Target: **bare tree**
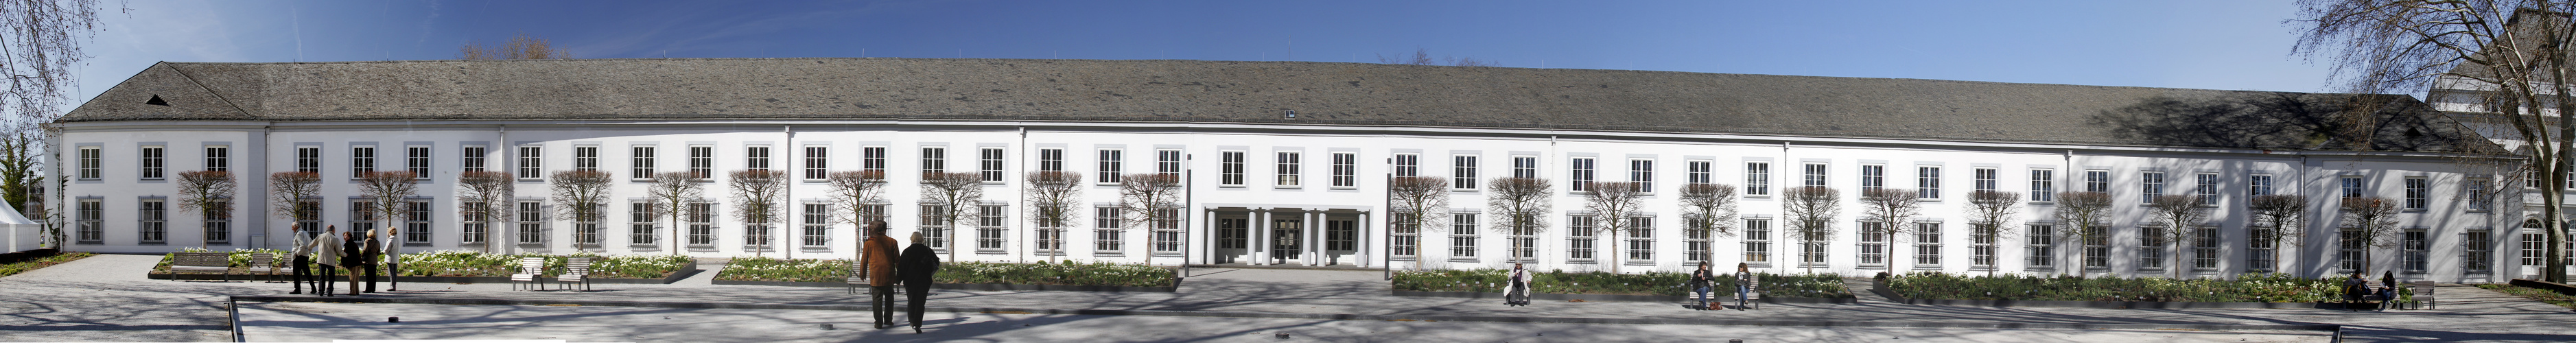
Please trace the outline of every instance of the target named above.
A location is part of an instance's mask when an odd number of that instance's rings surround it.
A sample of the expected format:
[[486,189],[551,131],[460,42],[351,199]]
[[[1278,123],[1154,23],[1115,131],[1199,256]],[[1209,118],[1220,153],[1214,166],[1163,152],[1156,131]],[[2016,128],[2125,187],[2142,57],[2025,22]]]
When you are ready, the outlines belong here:
[[980,202],[984,191],[980,172],[965,172],[947,173],[929,172],[923,174],[923,180],[920,186],[926,203],[937,204],[943,208],[941,212],[927,214],[938,216],[941,220],[939,225],[945,228],[931,239],[944,239],[944,247],[949,251],[949,260],[954,261],[959,250],[956,240],[958,228],[956,224],[960,219],[980,211]]
[[[417,184],[416,175],[407,171],[378,171],[359,174],[360,192],[376,200],[369,206],[379,217],[381,223],[390,227],[400,222],[406,212],[405,201],[417,193]],[[352,232],[359,230],[379,230],[383,228],[351,228]]]
[[1436,59],[1429,55],[1426,48],[1418,48],[1416,52],[1410,55],[1399,54],[1394,56],[1378,55],[1379,62],[1387,64],[1420,65],[1440,65],[1445,64],[1454,66],[1471,67],[1486,67],[1499,66],[1495,62],[1488,60],[1480,60],[1470,57],[1447,57]]
[[534,37],[521,33],[497,46],[485,46],[478,43],[469,42],[460,47],[460,59],[471,60],[505,60],[528,59],[567,59],[572,58],[567,50],[555,48],[548,39]]
[[656,215],[665,216],[671,221],[671,234],[667,239],[669,246],[664,249],[678,255],[684,241],[682,227],[688,224],[681,218],[687,212],[690,202],[703,197],[703,185],[694,172],[676,171],[653,174],[651,183],[647,188],[647,196]]
[[1979,255],[1984,259],[1974,263],[1988,266],[1989,276],[1994,276],[2000,251],[1995,248],[2014,234],[2011,221],[2016,218],[2017,206],[2021,202],[2020,193],[1986,190],[1970,192],[1967,214],[1971,221],[1973,240],[1988,242],[1983,248],[1991,250]]
[[2172,263],[2168,267],[2175,279],[2180,279],[2184,268],[2182,264],[2183,247],[2193,240],[2193,232],[2199,229],[2209,216],[2208,208],[2203,206],[2203,197],[2198,195],[2161,195],[2146,205],[2152,217],[2156,218],[2163,226],[2162,231],[2156,233],[2155,238],[2163,240]]
[[[1680,204],[1685,210],[1686,229],[1707,231],[1712,237],[1733,237],[1735,233],[1737,212],[1737,190],[1733,185],[1694,183],[1683,186],[1678,196]],[[1715,253],[1716,249],[1709,249],[1712,255],[1707,258],[1711,261],[1716,261]]]
[[1063,254],[1065,228],[1078,220],[1079,212],[1075,207],[1080,205],[1082,189],[1085,180],[1080,173],[1060,171],[1039,171],[1026,174],[1025,194],[1030,207],[1029,219],[1050,239],[1040,241],[1040,248],[1048,253],[1050,262]]
[[[826,177],[832,192],[834,206],[841,209],[842,216],[836,221],[852,224],[857,230],[857,236],[864,240],[870,233],[865,231],[872,214],[865,210],[868,206],[884,204],[883,194],[888,183],[883,170],[835,171]],[[863,251],[867,244],[859,244]]]
[[600,226],[615,181],[610,173],[594,170],[569,170],[553,172],[549,178],[551,201],[558,205],[554,212],[571,219],[575,224],[574,248],[579,251],[584,243],[596,244],[601,240],[599,236]]
[[[1651,233],[1631,222],[1631,217],[1641,211],[1643,195],[1635,182],[1590,182],[1590,192],[1585,193],[1586,209],[1593,212],[1595,227],[1612,234],[1613,247],[1626,247],[1625,241],[1619,239],[1619,234],[1625,234],[1632,239]],[[1625,249],[1613,248],[1612,273],[1620,273],[1620,259],[1624,258]]]
[[[1921,228],[1910,221],[1920,215],[1921,203],[1920,192],[1911,189],[1879,188],[1862,191],[1860,201],[1864,215],[1877,221],[1877,225],[1861,225],[1860,234],[1883,236],[1885,245],[1882,251],[1888,260],[1887,264],[1892,267],[1898,264],[1897,252],[1908,250],[1899,248],[1904,239],[1918,232]],[[1905,270],[1891,267],[1890,270]]]
[[745,223],[748,238],[757,257],[769,250],[775,229],[774,225],[782,216],[782,210],[788,177],[785,171],[763,169],[759,170],[741,170],[732,172],[728,180],[737,209],[734,215]]
[[[306,172],[277,172],[270,175],[268,182],[268,194],[273,215],[288,220],[290,226],[306,221],[321,220],[317,202],[319,195],[321,179],[318,173]],[[294,232],[300,238],[305,230],[318,230],[318,228],[300,228]]]
[[[2576,50],[2576,25],[2571,25],[2567,13],[2576,13],[2576,2],[2545,0],[2481,0],[2459,1],[2404,0],[2304,0],[2296,23],[2305,31],[2292,51],[2310,56],[2329,55],[2338,69],[2335,75],[2356,94],[2406,94],[2424,90],[2438,82],[2481,91],[2476,95],[2480,110],[2493,114],[2472,125],[2511,129],[2507,137],[2495,137],[2523,144],[2514,150],[2529,162],[2543,185],[2565,184],[2570,170],[2576,170],[2576,119],[2559,113],[2576,113],[2576,89],[2568,82],[2576,71]],[[2555,189],[2541,196],[2540,217],[2546,246],[2559,247],[2566,242],[2564,200]],[[2544,281],[2567,283],[2565,249],[2545,249],[2545,267],[2541,268]],[[2354,130],[2368,129],[2374,116],[2353,117]]]
[[1535,246],[1524,246],[1521,237],[1536,237],[1547,230],[1545,217],[1553,211],[1553,186],[1551,181],[1540,178],[1527,178],[1511,177],[1488,180],[1488,206],[1504,219],[1506,225],[1498,225],[1494,230],[1512,241],[1512,251],[1506,255],[1515,262],[1529,257],[1534,262],[1535,256],[1524,257],[1522,253],[1525,249],[1535,249]]
[[[236,192],[237,184],[232,176],[227,171],[191,171],[180,173],[180,179],[176,186],[179,194],[178,207],[183,212],[192,211],[209,215],[228,215],[233,208],[231,199]],[[201,248],[209,246],[207,241],[201,239]]]
[[[2340,212],[2343,240],[2355,241],[2359,244],[2367,247],[2384,248],[2393,245],[2401,231],[2397,219],[2398,209],[2396,204],[2389,199],[2380,197],[2348,197],[2341,200]],[[2372,270],[2371,254],[2366,250],[2361,254],[2362,258],[2360,272]]]
[[478,221],[485,228],[480,234],[480,241],[484,243],[484,252],[493,252],[493,246],[503,245],[496,241],[492,234],[514,219],[515,212],[511,210],[515,195],[514,177],[507,172],[491,171],[468,171],[457,174],[457,184],[461,187],[458,199],[461,213],[470,220]]
[[2253,241],[2268,243],[2275,248],[2267,252],[2274,265],[2270,266],[2274,272],[2279,272],[2286,263],[2280,256],[2297,256],[2280,254],[2281,249],[2292,246],[2297,246],[2304,236],[2304,230],[2298,228],[2303,226],[2308,205],[2305,197],[2294,195],[2262,195],[2251,198],[2251,209],[2257,227],[2254,232]]
[[1842,203],[1838,190],[1823,186],[1804,186],[1784,190],[1784,213],[1795,223],[1787,230],[1801,241],[1801,264],[1805,265],[1809,274],[1813,274],[1814,265],[1824,260],[1824,246],[1838,235],[1832,223],[1840,213]]
[[[2113,203],[2110,194],[2102,192],[2059,192],[2054,216],[2060,222],[2057,234],[2061,242],[2072,241],[2079,251],[2076,255],[2079,260],[2085,255],[2081,250],[2087,243],[2086,239],[2104,235],[2105,225],[2110,216],[2110,209]],[[2079,262],[2068,265],[2069,269],[2086,268]]]
[[97,0],[48,0],[0,3],[0,26],[8,27],[8,33],[0,36],[0,54],[7,56],[0,67],[8,76],[8,88],[0,93],[0,106],[6,106],[10,112],[6,127],[8,132],[53,132],[37,128],[37,124],[53,122],[65,113],[59,106],[72,100],[65,90],[76,82],[73,74],[87,57],[79,45],[82,39],[88,38],[97,27]]
[[1415,258],[1417,271],[1423,268],[1428,250],[1422,248],[1424,241],[1419,238],[1437,230],[1443,217],[1434,212],[1445,213],[1448,200],[1447,190],[1450,186],[1446,178],[1423,176],[1412,176],[1389,179],[1388,194],[1392,208],[1391,224],[1398,233],[1410,228],[1417,236],[1413,244],[1416,250]]
[[[1184,205],[1184,186],[1178,174],[1150,173],[1125,174],[1120,181],[1119,196],[1120,211],[1125,222],[1136,223],[1126,227],[1141,227],[1154,230],[1170,220],[1177,229],[1178,212]],[[1148,238],[1152,235],[1149,230]]]

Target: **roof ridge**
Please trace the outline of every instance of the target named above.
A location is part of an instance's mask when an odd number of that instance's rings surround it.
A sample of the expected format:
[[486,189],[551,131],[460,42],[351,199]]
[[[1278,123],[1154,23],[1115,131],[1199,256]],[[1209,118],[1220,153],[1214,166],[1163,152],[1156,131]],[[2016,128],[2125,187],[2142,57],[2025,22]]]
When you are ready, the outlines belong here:
[[207,92],[233,109],[244,117],[255,118],[260,118],[261,116],[252,114],[248,111],[232,101],[220,92],[215,91],[205,85],[195,77],[186,71],[176,66],[175,63],[163,62],[164,64],[168,64],[169,69],[176,73],[182,78],[188,80],[191,84]]

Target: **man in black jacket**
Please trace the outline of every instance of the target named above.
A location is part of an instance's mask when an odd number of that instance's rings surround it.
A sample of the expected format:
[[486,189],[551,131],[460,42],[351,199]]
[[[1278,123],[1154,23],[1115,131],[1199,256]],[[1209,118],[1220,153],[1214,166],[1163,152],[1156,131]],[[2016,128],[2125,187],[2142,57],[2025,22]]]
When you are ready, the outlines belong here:
[[900,279],[905,285],[909,302],[907,314],[911,325],[916,333],[921,333],[925,302],[933,283],[933,277],[939,267],[940,262],[936,254],[925,243],[923,234],[917,232],[912,235],[911,245],[904,250],[900,257],[900,261],[896,269]]

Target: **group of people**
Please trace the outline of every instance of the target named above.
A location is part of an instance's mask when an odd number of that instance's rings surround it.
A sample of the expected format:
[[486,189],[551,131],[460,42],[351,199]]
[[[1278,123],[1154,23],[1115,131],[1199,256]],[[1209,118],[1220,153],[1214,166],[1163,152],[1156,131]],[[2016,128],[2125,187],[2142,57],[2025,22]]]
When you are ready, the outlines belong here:
[[921,333],[925,303],[940,263],[936,253],[926,245],[923,233],[916,232],[910,237],[912,243],[897,255],[897,241],[888,236],[887,225],[883,220],[869,222],[867,228],[868,238],[861,242],[859,264],[870,287],[871,303],[875,328],[880,330],[896,326],[893,316],[894,286],[902,284],[909,301],[907,309],[909,322],[915,333]]
[[[1703,260],[1692,275],[1687,286],[1698,293],[1697,303],[1692,306],[1698,310],[1722,310],[1726,308],[1720,303],[1709,300],[1710,293],[1716,286],[1717,277],[1711,269],[1711,264]],[[1514,263],[1512,269],[1508,274],[1504,292],[1505,306],[1528,306],[1531,302],[1531,273],[1520,263]],[[1735,278],[1737,310],[1746,310],[1751,290],[1758,289],[1759,278],[1749,271],[1749,264],[1739,263]]]
[[2369,281],[2365,273],[2356,271],[2342,285],[2343,293],[2346,304],[2345,308],[2349,310],[2358,310],[2352,304],[2367,300],[2365,297],[2375,297],[2380,301],[2374,310],[2384,310],[2394,305],[2397,301],[2399,296],[2397,283],[2392,272],[2384,272],[2380,280],[2381,286],[2375,290],[2369,286]]
[[[375,294],[380,272],[379,264],[399,269],[398,259],[391,257],[396,255],[394,238],[395,228],[346,232],[337,231],[336,226],[327,226],[319,232],[308,231],[294,237],[296,241],[291,249],[294,290],[289,294],[303,294],[308,282],[316,294],[323,296],[336,296],[332,279],[335,271],[343,271],[348,275],[349,285],[346,295],[358,295],[362,292]],[[388,290],[398,290],[398,283],[394,283]],[[323,266],[318,269],[313,267],[317,263]]]

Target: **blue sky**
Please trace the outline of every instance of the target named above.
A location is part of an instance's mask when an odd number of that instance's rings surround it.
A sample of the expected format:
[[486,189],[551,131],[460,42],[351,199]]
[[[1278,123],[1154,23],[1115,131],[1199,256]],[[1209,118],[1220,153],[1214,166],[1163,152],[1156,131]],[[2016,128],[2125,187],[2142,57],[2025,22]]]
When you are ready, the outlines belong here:
[[2282,22],[2297,12],[2290,1],[1340,1],[870,1],[578,2],[476,1],[156,1],[128,3],[129,11],[102,10],[102,29],[84,49],[92,56],[82,68],[79,99],[87,99],[156,61],[261,62],[453,59],[464,42],[498,43],[519,32],[548,39],[580,58],[828,57],[1278,60],[1364,63],[1425,48],[1435,56],[1472,57],[1510,67],[1613,69],[2285,91],[2333,91],[2326,67],[2288,54],[2296,32]]

